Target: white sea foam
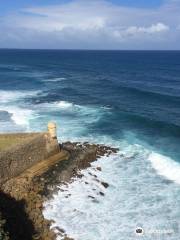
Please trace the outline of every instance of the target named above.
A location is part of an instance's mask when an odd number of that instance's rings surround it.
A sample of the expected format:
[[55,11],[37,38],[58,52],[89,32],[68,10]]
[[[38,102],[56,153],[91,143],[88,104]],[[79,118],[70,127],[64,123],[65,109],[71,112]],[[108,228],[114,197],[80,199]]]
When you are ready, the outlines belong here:
[[0,104],[2,104],[10,102],[11,103],[12,101],[12,103],[17,100],[29,97],[36,95],[39,91],[20,91],[14,90],[16,91],[10,91],[0,90]]
[[[86,141],[91,139],[91,137],[88,133],[88,131],[93,124],[95,124],[106,114],[110,111],[107,109],[101,108],[94,106],[83,106],[76,104],[72,102],[62,100],[57,102],[43,103],[37,104],[34,108],[35,113],[39,116],[39,121],[36,117],[36,122],[37,123],[33,122],[35,129],[42,129],[43,123],[42,125],[43,120],[45,125],[50,120],[56,121],[58,128],[58,132],[59,140],[62,141],[70,140],[72,141],[76,139],[78,141],[82,140],[82,141],[86,139]],[[97,139],[92,136],[92,140]]]
[[[77,113],[82,117],[84,116],[88,118],[86,119],[87,121],[89,117],[91,120],[90,119],[91,123],[93,121],[92,117],[93,117],[95,121],[100,117],[102,112],[105,112],[105,109],[103,109],[91,106],[83,106],[66,101],[60,101],[53,103],[53,106],[59,109],[70,111],[73,111]],[[80,117],[79,120],[81,120]]]
[[49,110],[53,109],[52,110],[56,108],[56,110],[60,109],[69,111],[72,110],[76,111],[81,111],[85,114],[88,113],[86,114],[96,113],[98,116],[98,112],[100,114],[103,112],[107,112],[112,109],[104,106],[100,107],[90,106],[91,105],[84,106],[70,102],[62,100],[60,101],[53,102],[47,103],[49,102],[39,104],[38,106],[41,108],[47,108]]
[[[174,204],[174,196],[178,204],[180,200],[180,188],[174,184],[168,185],[169,189],[163,188],[161,179],[153,170],[151,163],[148,159],[151,152],[139,145],[130,145],[124,142],[116,142],[116,146],[119,145],[121,151],[108,157],[103,157],[94,162],[91,167],[82,171],[83,177],[65,186],[59,186],[65,191],[60,191],[49,201],[45,202],[44,216],[48,219],[53,219],[52,228],[59,227],[64,230],[67,235],[77,240],[112,240],[116,239],[121,240],[127,239],[132,240],[136,239],[135,231],[136,227],[143,227],[145,233],[153,229],[173,229],[174,222],[178,222],[179,216],[177,213],[179,205]],[[173,240],[178,239],[178,232],[173,235],[164,235],[162,234],[157,236],[149,234],[145,235],[143,239],[150,240],[158,238],[160,240],[168,238]],[[101,181],[107,182],[110,186],[106,189],[101,185]],[[57,237],[57,240],[63,239],[64,233]],[[102,171],[97,171],[97,166],[101,166]],[[102,191],[105,195],[100,194]],[[112,140],[109,139],[108,143]]]
[[27,126],[29,126],[29,121],[33,116],[33,111],[29,109],[15,108],[11,109],[8,110],[8,111],[13,114],[12,117],[13,121],[18,125]]
[[[18,90],[10,91],[0,90],[0,110],[5,111],[6,111],[11,114],[11,118],[15,124],[21,127],[23,127],[23,129],[28,130],[30,118],[31,120],[33,117],[34,112],[32,109],[26,108],[26,106],[24,104],[24,99],[37,95],[40,92],[38,91],[16,91]],[[7,130],[6,126],[4,130],[2,128],[2,131],[8,131],[8,128]]]
[[[55,220],[52,227],[59,227],[64,229],[67,234],[77,240],[112,240],[116,239],[121,240],[127,239],[130,240],[135,238],[134,231],[137,225],[145,227],[152,226],[155,228],[157,224],[164,227],[167,223],[167,219],[171,218],[178,221],[177,210],[175,206],[169,213],[163,209],[169,209],[172,203],[173,196],[169,196],[169,191],[178,196],[179,190],[176,185],[172,184],[167,192],[165,188],[161,189],[162,180],[155,172],[153,168],[157,168],[157,155],[137,144],[131,145],[127,144],[132,136],[128,135],[128,141],[124,140],[116,141],[108,136],[98,135],[98,133],[89,134],[89,127],[101,119],[100,118],[109,113],[111,109],[92,106],[82,106],[69,101],[56,101],[58,102],[36,104],[34,108],[28,110],[21,107],[5,106],[4,109],[12,114],[12,118],[16,124],[27,126],[32,118],[37,114],[37,118],[34,122],[35,129],[45,126],[50,117],[57,122],[60,140],[85,141],[100,143],[104,143],[109,145],[118,147],[122,150],[117,154],[107,157],[103,157],[93,164],[91,168],[82,171],[84,177],[81,179],[77,179],[71,184],[64,186],[64,192],[59,191],[57,195],[45,204],[44,214],[46,218]],[[109,188],[105,189],[99,182],[98,183],[90,173],[97,175],[98,179],[109,183]],[[96,170],[97,165],[102,167],[102,173]],[[168,167],[172,170],[171,159],[167,159],[169,163]],[[98,192],[103,192],[106,196],[102,196]],[[172,180],[177,180],[168,175]],[[164,165],[164,161],[159,163]],[[147,193],[147,185],[148,187],[148,196]],[[151,164],[155,161],[155,165]],[[70,194],[68,198],[66,194]],[[153,239],[147,237],[146,239]],[[161,199],[160,205],[159,198]]]
[[160,154],[153,152],[149,155],[149,158],[148,158],[151,162],[153,167],[157,172],[160,175],[164,176],[164,177],[177,183],[180,184],[180,164],[176,162],[172,159],[161,154]]
[[40,109],[43,109],[43,111],[57,111],[62,109],[63,110],[67,110],[67,111],[71,110],[75,110],[76,106],[77,107],[79,106],[67,101],[65,101],[61,100],[63,101],[58,101],[49,103],[45,102],[46,103],[40,103],[39,105],[35,106]]
[[[129,140],[132,136],[128,134],[128,141],[124,140],[117,141],[110,137],[96,133],[90,134],[89,129],[106,114],[110,113],[111,109],[107,108],[92,106],[83,106],[67,101],[59,101],[51,103],[36,104],[27,108],[25,104],[18,104],[18,101],[13,105],[10,101],[22,100],[28,95],[18,91],[7,97],[5,92],[4,102],[1,101],[1,109],[12,114],[12,119],[18,126],[24,126],[27,130],[31,121],[36,115],[38,117],[34,123],[35,129],[40,129],[45,126],[51,118],[57,122],[60,141],[66,140],[77,141],[86,141],[119,147],[121,152],[114,154],[109,157],[102,157],[89,168],[82,171],[84,177],[81,179],[77,179],[72,183],[64,187],[65,192],[59,191],[57,195],[45,204],[44,214],[46,218],[55,220],[52,227],[59,227],[64,229],[67,234],[77,240],[112,240],[116,239],[121,240],[127,239],[130,240],[135,239],[134,231],[137,225],[146,229],[150,226],[155,229],[157,225],[164,227],[167,225],[171,227],[172,223],[169,219],[179,222],[178,208],[172,199],[176,198],[177,206],[180,201],[180,189],[178,184],[169,184],[167,192],[166,185],[162,189],[162,178],[157,175],[154,169],[160,174],[178,183],[180,174],[179,165],[171,159],[150,151],[137,144],[132,145],[128,144]],[[90,173],[95,174],[100,181],[109,182],[109,186],[106,190]],[[102,172],[96,170],[97,165],[102,167]],[[147,235],[146,240],[151,240],[155,238]],[[176,234],[175,237],[168,236],[168,239],[178,239]],[[167,236],[161,236],[157,239],[166,239]],[[103,196],[98,192],[102,192],[106,195]]]
[[65,109],[68,108],[72,108],[74,105],[74,107],[78,105],[75,105],[72,103],[65,101],[60,101],[55,103],[57,106],[57,107]]
[[12,115],[11,118],[14,122],[14,123],[23,127],[25,127],[29,126],[29,121],[32,117],[33,119],[33,114],[34,114],[33,110],[29,109],[21,108],[17,106],[10,106],[6,107],[0,107],[1,110],[6,111]]
[[[77,240],[82,239],[104,239],[106,232],[101,232],[100,230],[104,221],[100,222],[100,214],[102,214],[103,207],[100,204],[103,197],[98,192],[102,192],[106,195],[106,190],[101,183],[96,181],[92,174],[96,174],[99,180],[105,181],[105,176],[102,176],[101,172],[95,170],[97,164],[94,164],[93,167],[86,170],[81,171],[83,178],[77,179],[71,184],[67,186],[59,187],[64,190],[63,192],[59,191],[57,195],[50,201],[45,204],[44,214],[48,219],[52,219],[56,222],[52,226],[52,228],[59,226],[66,231],[67,234]],[[63,239],[63,235],[56,239]],[[100,223],[99,227],[96,225]],[[67,197],[69,193],[69,199]],[[100,207],[102,209],[99,211]]]
[[66,80],[66,78],[62,77],[57,78],[47,79],[43,80],[43,82],[60,82]]
[[34,112],[29,105],[28,107],[24,104],[24,99],[31,97],[37,94],[40,91],[20,91],[14,90],[16,91],[10,91],[0,90],[0,110],[3,111],[10,113],[11,121],[3,125],[1,130],[2,132],[17,131],[24,131],[29,130],[29,122],[34,116]]

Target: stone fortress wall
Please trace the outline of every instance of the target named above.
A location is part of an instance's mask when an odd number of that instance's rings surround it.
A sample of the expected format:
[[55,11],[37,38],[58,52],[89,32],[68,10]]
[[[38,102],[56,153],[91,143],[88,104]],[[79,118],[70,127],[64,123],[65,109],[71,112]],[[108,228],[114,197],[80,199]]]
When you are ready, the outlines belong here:
[[0,134],[0,142],[5,142],[7,146],[3,146],[0,150],[0,183],[2,183],[13,177],[17,176],[27,169],[35,164],[52,156],[59,153],[60,149],[56,136],[56,125],[52,123],[48,123],[48,132],[34,133],[26,133],[4,134]]

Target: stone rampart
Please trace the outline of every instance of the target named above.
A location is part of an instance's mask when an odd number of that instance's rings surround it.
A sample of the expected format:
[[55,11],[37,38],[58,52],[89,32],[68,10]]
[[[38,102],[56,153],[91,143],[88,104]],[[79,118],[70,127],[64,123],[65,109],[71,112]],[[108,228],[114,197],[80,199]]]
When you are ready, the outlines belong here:
[[44,132],[42,133],[26,133],[20,134],[22,133],[14,134],[0,134],[0,139],[5,139],[8,144],[8,138],[10,143],[12,139],[17,139],[17,143],[14,143],[8,147],[0,150],[0,183],[4,182],[13,177],[17,176],[24,171],[35,164],[52,156],[60,151],[59,145],[57,139],[52,137],[49,132]]

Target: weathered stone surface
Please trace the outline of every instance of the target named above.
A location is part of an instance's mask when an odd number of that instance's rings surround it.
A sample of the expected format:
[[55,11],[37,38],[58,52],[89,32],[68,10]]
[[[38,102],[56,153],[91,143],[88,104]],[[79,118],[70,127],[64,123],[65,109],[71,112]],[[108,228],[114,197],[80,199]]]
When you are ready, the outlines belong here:
[[[51,138],[48,133],[32,133],[27,134],[14,134],[14,138],[21,138],[25,140],[21,140],[18,144],[15,144],[9,148],[8,148],[4,150],[0,151],[0,184],[5,181],[6,181],[11,178],[17,176],[25,170],[30,167],[36,163],[49,157],[60,151],[58,143],[56,139],[51,139]],[[1,135],[0,133],[0,139],[8,138],[13,138],[13,134]]]
[[[69,158],[62,161],[57,162],[49,167],[43,174],[31,178],[24,173],[17,177],[9,180],[0,186],[0,191],[2,196],[5,196],[4,201],[0,200],[0,213],[3,211],[6,220],[10,235],[15,234],[14,239],[20,240],[25,239],[53,240],[56,239],[56,234],[50,229],[51,221],[45,220],[42,213],[43,207],[43,202],[50,198],[54,192],[58,190],[57,185],[65,184],[75,176],[82,177],[82,174],[79,174],[79,170],[90,166],[91,162],[96,160],[100,156],[109,154],[117,150],[100,145],[94,145],[86,143],[85,144],[79,143],[72,143],[68,142],[62,144],[61,148],[69,153]],[[17,225],[20,221],[21,227],[19,228],[14,226],[10,223],[11,218]],[[4,226],[1,222],[1,216],[0,218],[0,233],[3,234]],[[11,211],[14,208],[15,213],[12,219],[11,212],[8,209],[8,203]],[[67,237],[64,232],[60,231],[60,233],[64,235],[66,240],[73,240]],[[109,187],[108,183],[103,182],[101,183],[105,188]],[[88,196],[95,202],[98,201],[91,196]],[[99,192],[100,195],[104,196],[104,192]],[[100,181],[96,177],[94,174],[95,180]],[[16,214],[17,210],[22,214]],[[6,199],[7,195],[10,200]],[[13,208],[11,208],[12,203],[13,201]],[[16,228],[16,232],[12,230]],[[4,238],[4,240],[8,240],[8,238]],[[21,221],[23,215],[23,221]]]

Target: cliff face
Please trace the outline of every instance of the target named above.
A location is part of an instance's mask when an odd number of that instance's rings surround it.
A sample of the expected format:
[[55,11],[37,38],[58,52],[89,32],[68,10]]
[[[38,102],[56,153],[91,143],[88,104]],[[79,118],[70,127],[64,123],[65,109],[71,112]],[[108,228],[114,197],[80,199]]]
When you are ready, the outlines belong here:
[[[4,230],[8,233],[10,239],[16,240],[29,239],[50,240],[56,239],[56,235],[50,228],[51,222],[45,219],[42,212],[43,208],[43,202],[52,197],[52,195],[57,191],[57,187],[66,182],[70,181],[73,176],[81,177],[78,170],[90,166],[91,162],[96,160],[99,157],[117,151],[114,149],[100,145],[96,145],[85,143],[72,143],[68,142],[61,145],[61,151],[67,153],[65,157],[58,161],[53,162],[48,168],[44,168],[39,174],[29,175],[29,169],[22,174],[15,178],[13,178],[1,185],[0,192],[0,212],[7,222],[2,225]],[[108,187],[108,183],[103,183],[102,183],[104,187]],[[64,233],[64,239],[68,239]],[[61,234],[60,228],[58,233]],[[102,171],[99,166],[99,171]],[[1,231],[0,229],[1,234],[5,234]]]

